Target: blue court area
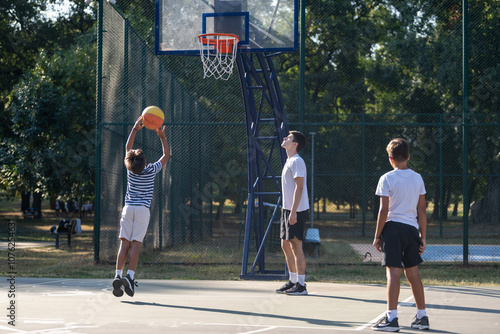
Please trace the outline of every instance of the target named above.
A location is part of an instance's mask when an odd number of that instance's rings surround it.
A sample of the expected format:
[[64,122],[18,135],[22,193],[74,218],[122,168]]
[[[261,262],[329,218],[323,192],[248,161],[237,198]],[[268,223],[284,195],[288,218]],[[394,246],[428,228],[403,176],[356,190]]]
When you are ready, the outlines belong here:
[[[463,261],[463,249],[462,245],[427,245],[424,253],[422,257],[424,261],[435,262],[450,262]],[[490,245],[470,245],[468,249],[469,255],[469,261],[478,262],[500,262],[500,246]]]

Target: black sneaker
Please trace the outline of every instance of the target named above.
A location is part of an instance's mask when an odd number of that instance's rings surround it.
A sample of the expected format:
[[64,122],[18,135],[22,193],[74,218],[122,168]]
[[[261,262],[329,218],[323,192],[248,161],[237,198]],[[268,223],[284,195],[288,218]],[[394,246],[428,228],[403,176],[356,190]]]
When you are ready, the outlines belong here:
[[301,285],[301,284],[297,282],[292,288],[285,291],[284,293],[288,295],[307,295],[306,285]]
[[398,332],[400,330],[397,317],[395,318],[390,322],[389,322],[387,317],[383,317],[385,318],[382,318],[370,328],[373,330],[378,331],[394,332]]
[[430,329],[428,316],[425,316],[420,319],[417,318],[417,316],[415,316],[414,320],[411,324],[411,328],[413,328],[423,330],[428,330]]
[[114,279],[112,283],[113,289],[113,295],[117,297],[119,297],[123,296],[122,283],[121,277],[118,274]]
[[286,291],[294,287],[296,285],[290,281],[289,281],[286,283],[280,288],[276,290],[276,293],[282,294]]
[[127,276],[121,279],[121,281],[125,289],[125,292],[131,297],[135,296],[134,295],[134,286],[138,286],[135,280],[130,277],[128,273]]

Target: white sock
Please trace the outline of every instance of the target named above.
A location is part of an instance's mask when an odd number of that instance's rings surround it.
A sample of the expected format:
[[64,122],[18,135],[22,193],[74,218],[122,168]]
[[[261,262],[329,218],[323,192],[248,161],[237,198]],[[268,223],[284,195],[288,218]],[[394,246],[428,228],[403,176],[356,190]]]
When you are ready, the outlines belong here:
[[135,271],[131,270],[128,270],[127,274],[129,275],[131,279],[135,279],[134,278]]
[[121,278],[122,274],[122,270],[115,270],[115,277],[120,276]]
[[426,309],[417,309],[417,317],[418,319],[422,319],[423,317],[427,316],[427,314]]
[[290,272],[289,275],[289,279],[293,284],[297,283],[298,279],[298,275],[299,274],[295,273]]
[[298,275],[298,283],[299,283],[303,286],[305,286],[305,275]]
[[390,322],[396,318],[397,318],[397,311],[398,313],[397,309],[395,310],[387,310],[386,314],[389,322]]

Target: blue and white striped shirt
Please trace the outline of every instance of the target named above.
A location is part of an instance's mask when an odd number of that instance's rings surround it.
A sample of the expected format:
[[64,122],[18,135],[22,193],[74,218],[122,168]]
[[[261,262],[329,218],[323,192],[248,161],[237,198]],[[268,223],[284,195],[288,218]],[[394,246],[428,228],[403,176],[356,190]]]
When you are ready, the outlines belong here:
[[125,198],[125,205],[138,206],[142,205],[143,206],[150,207],[154,188],[154,180],[157,173],[161,171],[162,166],[160,161],[155,162],[157,163],[147,165],[141,174],[136,174],[127,169],[127,190]]

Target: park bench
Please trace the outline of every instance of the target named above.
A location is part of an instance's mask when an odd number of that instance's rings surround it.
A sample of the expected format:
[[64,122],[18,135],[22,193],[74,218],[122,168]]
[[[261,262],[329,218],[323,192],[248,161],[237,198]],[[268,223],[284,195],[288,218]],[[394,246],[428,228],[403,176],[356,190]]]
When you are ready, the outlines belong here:
[[59,236],[63,235],[67,236],[67,243],[69,248],[71,249],[71,239],[73,235],[81,234],[81,224],[80,219],[71,219],[68,223],[67,220],[61,220],[58,228],[51,228],[50,233],[55,236],[55,248],[59,250],[59,243],[60,245]]
[[38,216],[38,212],[35,210],[23,210],[22,213],[23,219],[28,219],[26,218],[34,219]]

